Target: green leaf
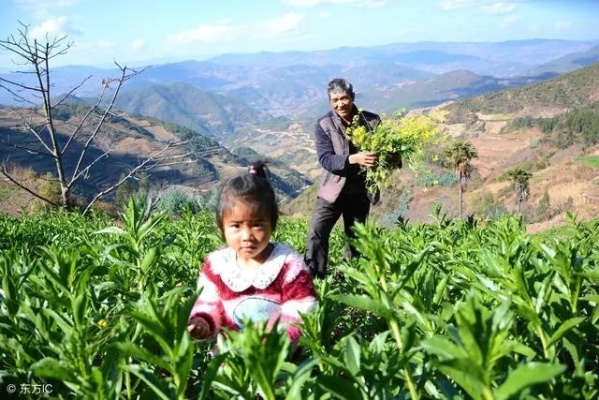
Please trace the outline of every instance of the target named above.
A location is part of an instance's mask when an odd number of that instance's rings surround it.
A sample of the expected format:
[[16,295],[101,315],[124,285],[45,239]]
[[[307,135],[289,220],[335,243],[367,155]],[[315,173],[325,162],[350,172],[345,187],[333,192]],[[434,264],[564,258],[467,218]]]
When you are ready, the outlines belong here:
[[381,316],[387,319],[394,319],[395,317],[393,313],[389,308],[384,306],[381,302],[373,299],[366,296],[356,295],[335,295],[331,297],[332,299],[348,306],[372,312],[377,315]]
[[220,354],[211,360],[204,374],[200,393],[198,397],[199,400],[203,400],[208,399],[211,392],[211,385],[217,375],[222,363],[228,356],[228,354]]
[[78,384],[79,383],[76,377],[65,362],[53,358],[47,357],[34,363],[31,368],[36,376],[43,379],[55,379],[64,382],[74,383]]
[[346,368],[355,376],[360,373],[360,356],[361,358],[360,350],[360,346],[353,336],[347,338],[345,346],[345,350],[343,355]]
[[544,243],[540,243],[540,246],[543,251],[550,259],[554,259],[557,253],[557,251],[551,248]]
[[149,271],[149,269],[155,262],[159,253],[159,249],[157,247],[153,247],[149,249],[141,263],[141,269],[144,273],[148,271]]
[[[186,379],[189,375],[192,369],[193,363],[194,344],[191,339],[189,334],[186,332],[181,336],[181,340],[177,343],[178,351],[176,355],[176,372],[181,379]],[[178,388],[184,390],[185,382],[182,383],[183,388]]]
[[586,319],[583,317],[574,317],[564,321],[547,342],[547,347],[548,347],[555,343],[562,338],[565,334],[567,332],[575,327]]
[[425,340],[422,344],[423,349],[430,353],[435,354],[444,360],[449,359],[459,358],[463,358],[468,357],[467,352],[462,348],[456,345],[456,344],[446,337],[441,336],[437,335]]
[[441,362],[435,362],[435,366],[443,373],[453,380],[472,397],[475,399],[481,399],[489,389],[485,383],[485,378],[486,373],[476,364],[470,358],[462,358],[458,359],[454,359]]
[[450,271],[449,273],[448,273],[444,276],[442,280],[438,283],[437,287],[436,287],[433,299],[433,304],[438,304],[443,298],[444,293],[445,295],[445,290],[447,286],[448,281],[452,275]]
[[318,385],[328,392],[336,399],[354,400],[367,398],[361,391],[354,387],[353,382],[349,381],[343,377],[322,375],[317,378]]
[[518,313],[519,314],[531,323],[532,323],[534,327],[542,327],[542,323],[540,318],[538,314],[536,314],[535,310],[526,304],[518,303],[516,308]]
[[47,315],[53,318],[56,323],[58,324],[65,335],[70,335],[73,328],[72,322],[68,320],[68,317],[63,316],[59,314],[55,311],[50,309],[43,309],[42,312]]
[[72,300],[73,315],[75,326],[80,327],[83,323],[85,313],[87,309],[88,298],[85,290],[82,290],[82,292]]
[[301,390],[307,381],[312,380],[311,372],[318,363],[318,359],[312,359],[302,364],[296,369],[291,378],[291,385],[287,389],[287,393],[284,400],[294,400],[302,398],[302,394]]
[[537,355],[537,353],[531,348],[519,342],[512,341],[508,341],[509,345],[512,346],[512,350],[517,353],[520,354],[524,355],[531,358]]
[[573,364],[576,365],[584,365],[584,363],[580,364],[580,358],[578,350],[575,345],[565,338],[563,341],[563,345],[564,347],[572,357]]
[[122,229],[118,227],[113,226],[111,227],[104,228],[93,233],[98,234],[111,234],[120,235],[126,232]]
[[587,295],[583,297],[583,299],[589,302],[595,303],[595,305],[599,304],[599,295],[595,295],[591,294],[592,295]]
[[171,343],[168,342],[168,338],[172,336],[167,331],[164,325],[155,312],[152,304],[150,302],[148,310],[152,312],[152,317],[139,310],[133,310],[130,315],[147,330],[161,345],[167,354],[170,354],[171,350]]
[[524,389],[533,385],[546,382],[552,379],[565,371],[566,367],[558,364],[536,363],[533,362],[519,366],[517,369],[511,372],[505,382],[496,390],[495,394],[496,400],[506,400],[520,392]]
[[170,400],[176,398],[175,393],[165,384],[164,380],[158,378],[152,371],[145,369],[138,365],[128,365],[123,368],[137,376],[149,386],[160,399],[165,400]]
[[115,344],[115,347],[121,351],[124,355],[129,356],[141,361],[145,361],[161,368],[168,371],[172,371],[172,367],[167,361],[143,348],[140,347],[133,343],[129,342],[120,342]]

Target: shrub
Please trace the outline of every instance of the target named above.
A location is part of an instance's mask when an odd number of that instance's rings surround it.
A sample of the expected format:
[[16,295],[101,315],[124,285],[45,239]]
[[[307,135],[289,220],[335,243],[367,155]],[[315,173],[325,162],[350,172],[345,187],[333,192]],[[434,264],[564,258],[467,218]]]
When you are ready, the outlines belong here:
[[475,204],[474,209],[474,214],[484,219],[489,220],[496,220],[504,216],[509,215],[508,210],[502,205],[497,203],[492,193],[488,192],[483,192],[474,197],[473,202]]
[[195,196],[190,195],[179,189],[174,188],[167,191],[161,196],[158,208],[164,210],[170,214],[170,215],[181,216],[186,207],[194,214],[198,212],[203,208],[201,199]]

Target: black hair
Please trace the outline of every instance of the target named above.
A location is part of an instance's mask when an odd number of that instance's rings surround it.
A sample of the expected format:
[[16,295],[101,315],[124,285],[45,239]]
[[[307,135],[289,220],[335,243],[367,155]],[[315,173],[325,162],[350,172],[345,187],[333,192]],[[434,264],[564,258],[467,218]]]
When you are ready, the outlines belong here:
[[338,78],[331,80],[328,84],[327,89],[327,93],[330,100],[332,93],[341,92],[347,93],[354,101],[355,99],[355,95],[352,84],[346,80],[342,78]]
[[279,216],[279,211],[275,193],[273,188],[269,182],[267,176],[268,170],[264,161],[258,161],[249,165],[247,173],[227,180],[220,190],[219,198],[216,210],[216,218],[219,229],[223,232],[223,222],[224,214],[232,208],[233,204],[236,199],[242,199],[250,203],[256,210],[260,214],[267,218],[271,224],[272,231],[275,230]]

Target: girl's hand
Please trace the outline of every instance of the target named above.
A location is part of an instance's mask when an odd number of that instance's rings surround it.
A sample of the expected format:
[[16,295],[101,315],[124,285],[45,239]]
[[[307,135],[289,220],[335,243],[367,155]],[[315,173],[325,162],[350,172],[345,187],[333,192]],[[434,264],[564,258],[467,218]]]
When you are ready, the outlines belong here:
[[369,167],[374,167],[377,163],[378,159],[378,155],[376,153],[368,152],[361,152],[350,155],[348,159],[350,164],[358,164],[362,166]]
[[209,323],[205,319],[201,317],[193,317],[189,322],[187,329],[192,338],[199,340],[207,339],[211,335]]

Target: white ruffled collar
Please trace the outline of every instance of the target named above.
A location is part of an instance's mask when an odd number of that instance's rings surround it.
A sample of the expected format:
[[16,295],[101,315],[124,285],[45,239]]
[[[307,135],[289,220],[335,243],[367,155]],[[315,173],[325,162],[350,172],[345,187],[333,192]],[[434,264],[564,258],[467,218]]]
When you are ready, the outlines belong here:
[[236,262],[236,252],[231,248],[225,248],[217,251],[210,255],[210,263],[215,274],[219,275],[224,283],[232,290],[236,292],[241,292],[246,290],[252,286],[258,289],[264,290],[277,278],[287,259],[290,253],[290,250],[287,245],[279,243],[273,243],[274,247],[269,257],[259,268],[250,270],[243,269],[238,266]]

